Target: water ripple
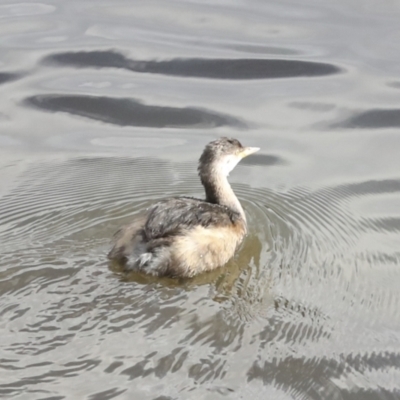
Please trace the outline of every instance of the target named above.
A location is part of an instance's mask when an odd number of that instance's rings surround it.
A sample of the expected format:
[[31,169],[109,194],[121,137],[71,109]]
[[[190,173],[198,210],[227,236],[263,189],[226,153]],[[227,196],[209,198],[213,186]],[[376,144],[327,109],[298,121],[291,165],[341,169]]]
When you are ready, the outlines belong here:
[[[395,398],[400,388],[392,377],[398,375],[398,329],[396,316],[400,303],[397,285],[378,285],[384,279],[397,281],[400,256],[373,245],[366,249],[358,245],[368,234],[398,234],[396,219],[361,216],[353,212],[353,203],[360,198],[398,192],[398,180],[366,181],[315,189],[299,187],[284,191],[250,187],[244,184],[233,185],[247,212],[250,232],[235,258],[223,268],[192,280],[147,279],[134,274],[126,275],[108,268],[105,257],[110,236],[117,227],[133,218],[153,201],[164,196],[201,193],[194,163],[178,164],[158,160],[122,158],[77,158],[66,161],[35,164],[0,201],[3,221],[0,234],[1,262],[0,285],[2,318],[7,324],[7,334],[2,337],[2,369],[5,381],[0,386],[1,394],[33,393],[39,383],[50,397],[62,382],[77,383],[80,375],[95,380],[91,396],[117,396],[132,387],[133,380],[139,399],[143,382],[158,384],[169,381],[166,397],[183,398],[196,388],[202,392],[239,397],[244,385],[261,384],[260,394],[273,389],[282,395],[303,398],[352,396],[356,399],[367,395]],[[238,168],[279,168],[286,162],[262,153],[256,163]],[[352,331],[364,333],[355,337]]]

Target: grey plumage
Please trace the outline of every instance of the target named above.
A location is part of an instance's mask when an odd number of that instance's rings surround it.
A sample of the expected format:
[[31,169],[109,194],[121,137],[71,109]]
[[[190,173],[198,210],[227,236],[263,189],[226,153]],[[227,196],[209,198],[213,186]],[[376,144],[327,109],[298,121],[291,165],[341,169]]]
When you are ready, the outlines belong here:
[[189,197],[176,197],[163,200],[155,204],[140,218],[119,230],[114,237],[114,245],[108,256],[125,264],[126,270],[136,270],[159,276],[192,276],[197,273],[213,269],[224,264],[231,258],[246,232],[246,223],[243,211],[224,174],[234,167],[246,149],[235,139],[222,138],[207,145],[199,161],[199,175],[206,192],[206,201]]

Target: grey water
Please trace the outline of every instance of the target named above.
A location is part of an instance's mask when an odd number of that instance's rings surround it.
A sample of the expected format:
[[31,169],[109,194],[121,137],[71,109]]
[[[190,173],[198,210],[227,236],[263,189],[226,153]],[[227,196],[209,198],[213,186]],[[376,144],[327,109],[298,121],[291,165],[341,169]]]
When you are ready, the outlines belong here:
[[[227,399],[338,399],[353,400],[400,399],[400,3],[385,1],[263,1],[129,0],[0,1],[0,397],[7,399],[142,399],[146,400]],[[154,279],[123,273],[105,259],[113,232],[160,198],[178,195],[203,196],[196,172],[197,160],[205,144],[221,136],[237,137],[244,145],[261,147],[260,153],[240,163],[229,178],[247,214],[249,233],[234,259],[222,268],[189,280]]]

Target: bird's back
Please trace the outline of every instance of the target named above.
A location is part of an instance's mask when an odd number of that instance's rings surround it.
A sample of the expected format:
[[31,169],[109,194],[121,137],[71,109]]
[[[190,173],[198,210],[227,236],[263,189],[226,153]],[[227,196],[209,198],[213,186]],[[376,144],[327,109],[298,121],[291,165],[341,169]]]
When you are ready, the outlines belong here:
[[227,207],[188,197],[181,197],[163,200],[151,207],[142,218],[123,228],[117,234],[114,246],[108,256],[113,259],[128,260],[126,265],[130,269],[142,270],[153,275],[186,276],[192,276],[198,273],[216,268],[224,264],[231,258],[246,232],[246,224],[240,214]]

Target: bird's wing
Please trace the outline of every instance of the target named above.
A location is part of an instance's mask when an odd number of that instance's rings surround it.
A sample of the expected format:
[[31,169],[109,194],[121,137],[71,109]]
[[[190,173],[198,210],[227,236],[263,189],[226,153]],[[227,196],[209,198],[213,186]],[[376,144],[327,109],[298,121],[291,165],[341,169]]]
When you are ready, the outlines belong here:
[[132,251],[135,245],[138,236],[143,228],[145,224],[147,215],[142,215],[131,223],[122,227],[114,234],[112,242],[113,242],[113,246],[111,250],[108,255],[109,258],[114,259],[121,259],[128,256]]
[[231,225],[240,218],[240,214],[226,207],[191,198],[180,197],[165,200],[158,203],[149,210],[148,218],[144,226],[144,232],[147,240],[149,240],[178,235],[185,230],[191,229],[197,226],[209,227],[214,226],[219,226],[223,227]]

